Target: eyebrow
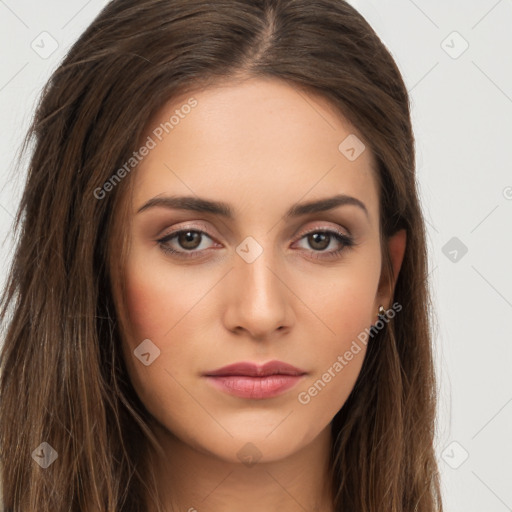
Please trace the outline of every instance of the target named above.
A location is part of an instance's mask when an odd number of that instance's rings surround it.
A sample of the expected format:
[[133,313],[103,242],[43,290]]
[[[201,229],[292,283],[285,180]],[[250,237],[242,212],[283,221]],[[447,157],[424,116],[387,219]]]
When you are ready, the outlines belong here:
[[[193,196],[158,196],[149,200],[142,206],[138,209],[137,214],[155,207],[162,207],[170,209],[177,209],[208,213],[218,215],[230,219],[234,218],[234,211],[228,203],[209,200]],[[357,198],[343,194],[339,194],[328,198],[301,203],[294,204],[285,214],[284,218],[287,219],[298,217],[303,215],[327,211],[337,207],[347,205],[356,206],[363,210],[367,217],[369,217],[368,211],[364,203]]]

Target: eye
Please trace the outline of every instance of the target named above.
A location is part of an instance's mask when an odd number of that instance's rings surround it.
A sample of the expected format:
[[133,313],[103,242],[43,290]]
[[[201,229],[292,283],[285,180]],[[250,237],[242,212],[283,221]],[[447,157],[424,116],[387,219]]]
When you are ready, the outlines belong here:
[[[201,246],[204,237],[211,239],[204,231],[193,229],[183,229],[169,234],[162,238],[157,240],[161,248],[165,253],[174,255],[178,257],[189,258],[200,256],[200,249],[204,250],[205,248]],[[174,239],[176,239],[176,244],[180,246],[183,250],[173,248],[170,242]]]
[[[353,238],[338,231],[334,230],[316,230],[308,232],[299,239],[301,240],[305,239],[309,246],[313,248],[312,257],[317,259],[324,258],[333,258],[339,256],[341,252],[345,250],[345,248],[355,245]],[[338,245],[338,248],[333,250],[326,250],[330,245],[331,247],[333,243]]]
[[[193,258],[201,256],[201,253],[207,249],[203,244],[204,238],[213,240],[206,232],[196,229],[181,229],[165,236],[157,241],[164,253],[173,255],[180,258]],[[313,250],[309,251],[314,259],[338,257],[345,248],[355,245],[354,240],[349,236],[335,230],[321,230],[317,229],[305,234],[298,241],[305,239],[309,245]],[[339,248],[332,250],[325,250],[334,243]],[[170,243],[175,240],[175,246]]]

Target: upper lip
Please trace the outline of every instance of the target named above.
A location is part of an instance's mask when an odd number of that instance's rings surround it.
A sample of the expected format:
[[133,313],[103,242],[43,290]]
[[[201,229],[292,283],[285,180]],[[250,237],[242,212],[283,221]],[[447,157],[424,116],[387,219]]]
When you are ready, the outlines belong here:
[[262,377],[272,375],[286,375],[297,376],[305,374],[305,371],[286,363],[275,360],[266,363],[262,365],[251,362],[239,362],[222,367],[205,373],[206,376],[245,376]]

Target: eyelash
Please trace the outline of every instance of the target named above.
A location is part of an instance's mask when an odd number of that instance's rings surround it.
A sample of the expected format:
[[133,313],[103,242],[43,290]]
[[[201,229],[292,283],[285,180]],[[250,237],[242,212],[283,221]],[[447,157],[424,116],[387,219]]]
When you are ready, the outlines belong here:
[[[300,240],[312,234],[325,234],[330,235],[340,243],[342,244],[342,248],[332,251],[319,251],[311,250],[313,254],[318,253],[318,255],[314,255],[313,258],[318,259],[330,259],[338,257],[346,249],[356,245],[352,237],[335,230],[325,229],[315,229],[304,234],[298,239]],[[200,257],[202,251],[178,251],[169,247],[168,245],[169,241],[175,238],[182,233],[190,232],[197,233],[204,235],[211,239],[211,237],[204,231],[198,229],[186,228],[169,234],[160,239],[156,240],[163,252],[183,259],[190,259]]]

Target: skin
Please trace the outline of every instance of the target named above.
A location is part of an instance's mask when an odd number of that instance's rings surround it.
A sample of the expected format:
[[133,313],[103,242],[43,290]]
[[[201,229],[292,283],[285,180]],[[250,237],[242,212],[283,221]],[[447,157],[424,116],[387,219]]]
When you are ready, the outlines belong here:
[[[165,456],[152,455],[166,510],[249,511],[333,511],[328,466],[331,442],[330,423],[353,389],[366,353],[366,344],[308,404],[299,403],[298,395],[312,386],[350,347],[359,334],[376,322],[378,306],[391,307],[394,282],[386,287],[379,237],[379,206],[373,156],[368,148],[353,162],[337,149],[347,135],[359,133],[322,98],[307,94],[277,80],[259,78],[219,85],[173,99],[149,123],[144,139],[192,96],[199,102],[143,159],[134,176],[130,233],[131,244],[124,275],[127,325],[123,338],[124,357],[136,392],[154,418],[153,430],[164,449]],[[240,361],[267,362],[276,358],[308,372],[299,384],[278,397],[260,400],[235,397],[213,388],[201,373]],[[189,195],[228,203],[235,210],[233,220],[209,213],[155,207],[136,213],[151,197]],[[327,211],[284,220],[283,215],[293,204],[330,197],[340,192],[363,201],[368,213],[356,205],[343,205]],[[166,243],[177,251],[201,253],[198,258],[184,259],[164,252],[157,239],[183,228],[207,232],[188,245],[177,237]],[[394,272],[397,276],[405,248],[405,231],[400,231],[388,241]],[[161,354],[147,367],[134,356],[134,349],[146,338],[159,348]],[[316,242],[305,233],[336,229],[354,238],[355,246],[344,246],[334,238]],[[255,239],[264,252],[250,264],[235,251],[249,235]],[[255,446],[260,458],[254,466],[243,464],[237,453],[247,453],[247,442]],[[337,257],[320,257],[343,247]]]

